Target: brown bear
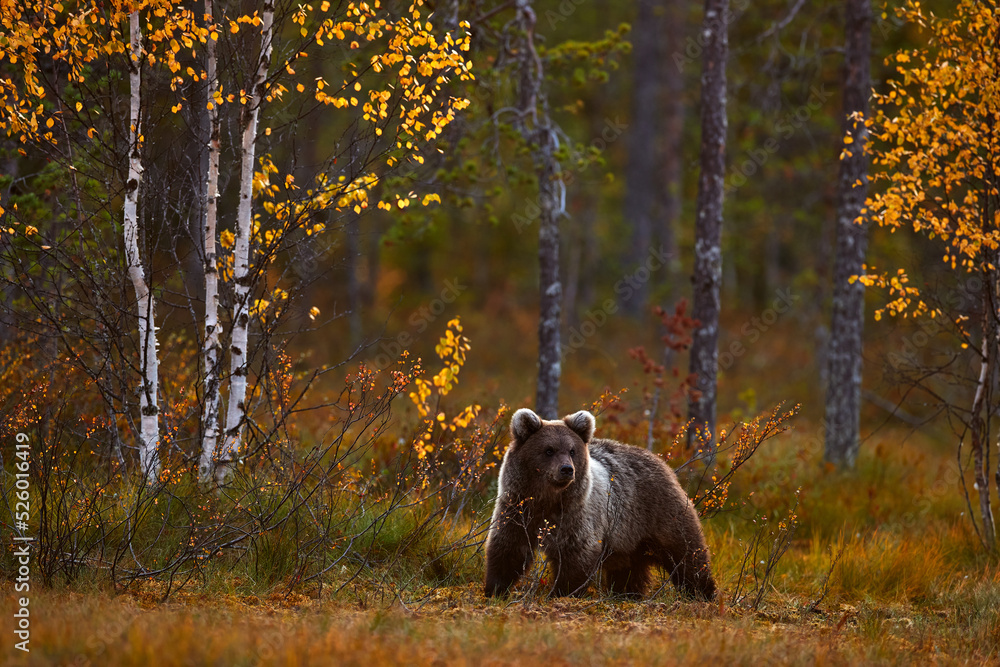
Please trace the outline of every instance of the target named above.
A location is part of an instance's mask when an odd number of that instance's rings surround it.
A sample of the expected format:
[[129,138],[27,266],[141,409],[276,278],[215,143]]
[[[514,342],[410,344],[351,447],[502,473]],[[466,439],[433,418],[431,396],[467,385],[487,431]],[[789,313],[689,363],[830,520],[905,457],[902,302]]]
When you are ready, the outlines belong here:
[[531,565],[539,542],[551,565],[554,595],[582,594],[602,570],[613,592],[634,596],[644,596],[650,580],[650,566],[661,565],[683,595],[712,600],[717,590],[710,569],[710,556],[695,508],[670,467],[652,452],[610,440],[592,439],[596,420],[588,411],[581,411],[556,421],[543,420],[528,408],[515,412],[510,427],[512,437],[500,469],[497,499],[485,547],[486,555],[485,594],[490,597],[505,593]]

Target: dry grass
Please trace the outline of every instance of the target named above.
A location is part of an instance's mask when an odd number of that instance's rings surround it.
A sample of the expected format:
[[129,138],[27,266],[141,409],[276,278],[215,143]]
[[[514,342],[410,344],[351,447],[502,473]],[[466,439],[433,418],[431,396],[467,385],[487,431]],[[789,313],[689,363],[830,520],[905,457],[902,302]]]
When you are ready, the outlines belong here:
[[796,600],[782,597],[771,611],[750,614],[703,603],[624,602],[602,599],[542,601],[509,605],[485,604],[474,587],[440,589],[434,599],[408,609],[398,604],[384,611],[363,610],[340,603],[324,603],[299,595],[269,599],[194,599],[157,605],[140,594],[115,597],[51,592],[36,596],[31,655],[6,650],[5,665],[67,664],[72,665],[298,665],[321,664],[353,665],[516,664],[669,664],[713,661],[728,664],[892,664],[981,662],[996,658],[998,586],[979,586],[969,605],[989,602],[990,609],[979,608],[980,619],[958,617],[959,609],[926,610],[912,605],[842,605],[816,613],[797,611]]
[[[725,594],[721,605],[680,601],[668,585],[641,603],[610,599],[595,590],[585,599],[551,599],[539,594],[528,576],[510,601],[485,601],[476,580],[482,575],[482,549],[458,547],[449,531],[466,532],[489,516],[484,495],[478,491],[460,516],[437,525],[423,540],[406,541],[420,515],[399,511],[388,516],[379,533],[363,533],[355,545],[367,560],[350,559],[318,581],[294,581],[294,539],[281,531],[265,532],[245,550],[211,558],[181,589],[162,581],[139,581],[120,589],[99,573],[87,572],[51,591],[31,584],[31,654],[13,650],[12,615],[17,596],[10,581],[1,584],[0,663],[14,665],[267,665],[662,664],[713,662],[723,664],[980,664],[1000,661],[1000,562],[982,550],[966,513],[951,440],[926,429],[919,433],[882,425],[864,441],[857,470],[843,474],[822,466],[822,431],[805,412],[791,422],[794,430],[768,442],[735,477],[729,490],[730,508],[705,523],[716,576]],[[744,552],[757,530],[771,531],[794,512],[796,528],[756,611],[732,601],[733,590],[744,569]],[[603,429],[628,442],[644,443],[646,427],[633,390],[630,408],[613,424],[611,412],[602,416]],[[594,396],[598,389],[582,371],[566,378],[580,396]],[[468,382],[486,397],[507,395],[519,406],[518,392],[474,381]],[[586,368],[605,362],[581,349],[573,363]],[[746,413],[759,411],[750,403],[772,399],[762,388],[760,398],[746,397]],[[756,384],[787,387],[783,380]],[[386,443],[406,433],[386,433]],[[334,505],[324,512],[343,513]]]
[[[727,664],[963,664],[1000,660],[1000,563],[982,552],[952,485],[942,491],[949,453],[887,433],[870,444],[854,476],[826,471],[801,427],[752,464],[731,497],[750,499],[735,511],[717,516],[705,525],[722,589],[731,593],[746,542],[757,526],[750,517],[784,517],[795,488],[802,488],[798,531],[769,585],[763,606],[756,612],[746,608],[679,601],[668,586],[642,603],[608,599],[595,592],[583,600],[548,599],[521,588],[522,597],[502,602],[485,601],[477,584],[431,577],[396,598],[347,589],[334,599],[314,585],[290,588],[287,582],[250,584],[222,570],[198,586],[191,585],[163,600],[164,582],[145,582],[113,595],[95,584],[32,593],[32,653],[26,656],[4,641],[2,663],[14,665],[219,665],[546,664],[668,664],[712,661]],[[16,597],[9,582],[3,587],[3,608],[13,609]],[[10,637],[10,613],[4,613],[4,635]]]

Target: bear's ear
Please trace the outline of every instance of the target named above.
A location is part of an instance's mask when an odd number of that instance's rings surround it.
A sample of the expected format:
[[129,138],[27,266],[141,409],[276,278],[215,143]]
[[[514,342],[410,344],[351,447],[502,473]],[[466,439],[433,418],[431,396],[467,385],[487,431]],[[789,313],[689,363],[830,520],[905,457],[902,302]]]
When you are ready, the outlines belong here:
[[594,434],[595,426],[595,418],[589,411],[579,411],[571,415],[564,417],[563,421],[569,428],[580,436],[584,443],[588,443]]
[[542,427],[542,420],[536,413],[527,408],[523,408],[516,411],[511,419],[510,429],[513,439],[518,442],[524,442]]

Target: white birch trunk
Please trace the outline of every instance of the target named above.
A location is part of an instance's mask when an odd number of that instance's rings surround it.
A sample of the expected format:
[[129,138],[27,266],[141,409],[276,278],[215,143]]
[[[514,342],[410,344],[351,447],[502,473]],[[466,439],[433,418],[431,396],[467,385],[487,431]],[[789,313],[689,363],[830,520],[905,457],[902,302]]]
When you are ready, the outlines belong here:
[[975,488],[978,492],[980,503],[980,512],[983,525],[983,539],[987,548],[992,552],[995,548],[995,527],[991,504],[991,489],[988,477],[989,470],[988,437],[989,424],[981,418],[986,392],[988,379],[992,373],[991,355],[988,292],[990,288],[986,287],[983,292],[984,303],[983,330],[983,337],[981,345],[981,365],[971,412],[970,427],[972,452],[974,461]]
[[140,437],[139,450],[140,468],[148,483],[152,484],[158,479],[160,468],[158,456],[158,368],[154,297],[147,283],[140,257],[138,239],[139,234],[137,211],[140,184],[142,176],[140,112],[141,76],[141,32],[138,11],[130,14],[130,58],[129,62],[130,92],[129,163],[123,216],[125,249],[128,275],[136,293],[140,350],[140,369],[142,377],[140,392]]
[[[218,109],[214,96],[218,89],[216,54],[216,42],[210,36],[206,45],[206,71],[208,98],[205,111],[208,115],[209,126],[208,161],[204,227],[205,333],[203,347],[204,373],[204,391],[203,438],[199,470],[199,478],[202,483],[209,483],[213,477],[219,432],[220,382],[221,347],[218,314],[219,307],[216,232],[219,169],[220,135],[221,131]],[[214,24],[212,0],[204,0],[204,13]]]
[[248,340],[250,284],[250,248],[252,224],[252,185],[255,157],[255,138],[257,133],[258,117],[271,57],[274,0],[265,0],[262,15],[262,36],[260,56],[256,73],[242,116],[243,120],[241,179],[234,254],[234,285],[235,297],[231,351],[230,386],[223,446],[216,465],[216,480],[220,484],[225,482],[238,456],[241,444],[242,431],[246,416],[245,402],[248,367]]

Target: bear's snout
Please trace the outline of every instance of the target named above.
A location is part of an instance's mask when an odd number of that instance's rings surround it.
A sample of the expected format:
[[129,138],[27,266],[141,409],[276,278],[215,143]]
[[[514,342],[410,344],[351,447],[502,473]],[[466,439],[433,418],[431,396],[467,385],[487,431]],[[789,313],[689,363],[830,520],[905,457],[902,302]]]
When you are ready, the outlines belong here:
[[568,464],[563,464],[558,468],[555,480],[557,484],[566,485],[573,481],[575,471],[573,466]]

